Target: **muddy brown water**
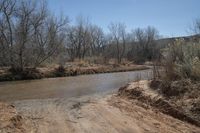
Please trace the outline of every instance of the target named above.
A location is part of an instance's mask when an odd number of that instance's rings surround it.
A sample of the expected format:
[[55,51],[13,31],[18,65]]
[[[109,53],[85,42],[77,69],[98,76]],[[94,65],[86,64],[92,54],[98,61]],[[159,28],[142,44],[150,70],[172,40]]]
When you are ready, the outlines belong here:
[[0,85],[0,101],[12,101],[28,99],[37,99],[58,98],[64,98],[79,97],[85,95],[89,95],[99,93],[110,93],[116,91],[120,87],[132,81],[140,79],[150,79],[152,76],[152,72],[149,68],[149,70],[146,70],[130,72],[108,73],[104,74],[84,75],[73,77],[53,78],[37,80],[18,81],[6,82],[1,82]]

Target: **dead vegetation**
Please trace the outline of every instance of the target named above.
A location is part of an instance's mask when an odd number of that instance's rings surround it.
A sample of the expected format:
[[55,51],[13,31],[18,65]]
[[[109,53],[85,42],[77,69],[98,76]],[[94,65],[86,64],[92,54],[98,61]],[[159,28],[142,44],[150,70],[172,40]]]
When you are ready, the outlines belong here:
[[0,74],[0,81],[6,81],[21,80],[26,80],[35,79],[39,79],[44,78],[44,74],[39,71],[38,69],[30,68],[26,68],[22,71],[19,69],[15,68],[12,68],[8,69],[3,69],[5,70],[2,69],[3,72],[4,73]]

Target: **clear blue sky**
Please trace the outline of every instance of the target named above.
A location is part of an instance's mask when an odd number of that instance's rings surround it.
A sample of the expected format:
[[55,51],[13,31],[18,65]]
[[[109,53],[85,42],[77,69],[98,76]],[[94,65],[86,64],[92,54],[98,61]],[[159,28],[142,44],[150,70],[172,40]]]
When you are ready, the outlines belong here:
[[108,25],[112,22],[122,22],[126,24],[128,30],[139,27],[143,28],[149,25],[156,27],[159,31],[161,35],[168,36],[177,36],[188,35],[187,29],[191,24],[193,20],[200,17],[200,0],[47,0],[49,6],[51,11],[56,15],[60,15],[61,11],[63,15],[67,15],[70,19],[72,24],[74,23],[77,16],[81,15],[89,18],[91,22],[96,24],[101,27],[107,32],[108,30]]

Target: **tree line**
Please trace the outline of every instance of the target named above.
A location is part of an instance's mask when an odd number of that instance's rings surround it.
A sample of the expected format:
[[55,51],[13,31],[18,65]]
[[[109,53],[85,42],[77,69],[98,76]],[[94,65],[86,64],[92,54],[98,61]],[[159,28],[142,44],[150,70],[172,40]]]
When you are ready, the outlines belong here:
[[146,28],[138,28],[128,32],[124,23],[112,23],[108,26],[109,32],[105,33],[102,28],[92,23],[84,17],[80,16],[77,19],[76,24],[70,24],[68,17],[61,16],[57,17],[51,14],[45,1],[31,1],[23,0],[19,1],[15,0],[1,0],[0,3],[0,66],[8,66],[22,70],[27,67],[36,68],[49,59],[62,56],[63,58],[59,59],[63,64],[67,61],[73,61],[76,59],[83,59],[87,57],[102,57],[105,61],[111,58],[115,58],[119,64],[121,63],[123,58],[137,62],[143,62],[148,60],[152,60],[159,57],[159,48],[156,41],[159,37],[158,31],[153,27],[149,26]]

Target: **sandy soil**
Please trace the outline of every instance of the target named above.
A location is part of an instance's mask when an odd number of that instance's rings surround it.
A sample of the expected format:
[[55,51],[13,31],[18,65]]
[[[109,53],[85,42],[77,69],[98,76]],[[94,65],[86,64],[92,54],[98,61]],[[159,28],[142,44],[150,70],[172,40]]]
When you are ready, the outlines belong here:
[[17,101],[12,103],[16,108],[19,114],[23,116],[24,124],[24,131],[29,133],[94,133],[200,133],[200,128],[194,126],[176,119],[169,116],[156,111],[150,108],[146,109],[138,105],[131,102],[131,101],[120,98],[114,95],[104,96],[94,95],[92,96],[87,96],[78,98],[64,99],[28,100],[21,101]]
[[0,133],[20,133],[25,131],[23,126],[24,126],[23,122],[24,123],[23,119],[18,113],[13,105],[11,105],[4,103],[0,103]]

